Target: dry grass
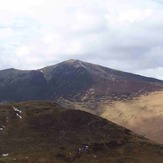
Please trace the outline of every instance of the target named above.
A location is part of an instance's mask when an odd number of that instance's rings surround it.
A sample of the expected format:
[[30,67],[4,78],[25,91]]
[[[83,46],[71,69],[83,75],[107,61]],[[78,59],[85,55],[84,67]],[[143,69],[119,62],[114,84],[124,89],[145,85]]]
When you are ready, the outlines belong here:
[[160,143],[163,143],[163,98],[163,92],[162,91],[160,92],[155,92],[148,95],[138,97],[128,101],[116,101],[111,104],[110,104],[103,106],[104,110],[101,116],[114,122],[121,125],[126,127],[137,133],[145,136],[150,139]]

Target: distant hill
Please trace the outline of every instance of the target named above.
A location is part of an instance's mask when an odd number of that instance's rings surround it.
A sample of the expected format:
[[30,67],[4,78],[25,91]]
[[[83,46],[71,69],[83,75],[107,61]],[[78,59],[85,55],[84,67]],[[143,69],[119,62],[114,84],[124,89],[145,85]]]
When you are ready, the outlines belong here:
[[86,112],[69,109],[65,109],[55,103],[40,101],[33,101],[29,102],[13,103],[4,105],[0,105],[0,162],[5,163],[15,163],[13,162],[22,163],[32,162],[45,163],[94,163],[98,162],[103,163],[117,163],[122,162],[129,163],[133,162],[138,163],[146,162],[150,163],[157,162],[163,162],[163,147],[135,134],[129,130],[104,119]]
[[138,95],[153,91],[159,90],[163,88],[163,81],[151,78],[145,77],[111,69],[97,65],[77,60],[70,60],[51,66],[50,66],[37,70],[25,71],[13,69],[8,69],[0,71],[0,102],[11,101],[17,101],[40,100],[55,100],[61,98],[72,100],[81,101],[86,101],[92,99],[97,99],[104,98],[112,100],[121,99],[131,98]]

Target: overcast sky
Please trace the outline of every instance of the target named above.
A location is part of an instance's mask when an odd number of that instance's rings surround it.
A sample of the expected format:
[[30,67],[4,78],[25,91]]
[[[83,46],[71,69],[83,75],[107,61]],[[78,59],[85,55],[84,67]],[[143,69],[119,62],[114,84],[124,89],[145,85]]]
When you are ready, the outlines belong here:
[[0,69],[3,69],[13,67],[19,69],[35,69],[54,64],[72,58],[99,64],[112,68],[158,78],[163,79],[163,5],[162,0],[13,0],[0,0]]

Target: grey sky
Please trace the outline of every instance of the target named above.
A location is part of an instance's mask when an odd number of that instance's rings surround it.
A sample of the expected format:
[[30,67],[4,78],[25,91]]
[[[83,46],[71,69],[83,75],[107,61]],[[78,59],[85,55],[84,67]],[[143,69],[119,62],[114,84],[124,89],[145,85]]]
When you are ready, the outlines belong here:
[[73,58],[100,64],[108,67],[163,79],[163,24],[163,5],[161,0],[93,0],[30,0],[6,0],[4,1],[0,0],[0,63],[1,61],[0,69],[3,69],[13,67],[20,69],[35,69],[60,62],[67,59]]

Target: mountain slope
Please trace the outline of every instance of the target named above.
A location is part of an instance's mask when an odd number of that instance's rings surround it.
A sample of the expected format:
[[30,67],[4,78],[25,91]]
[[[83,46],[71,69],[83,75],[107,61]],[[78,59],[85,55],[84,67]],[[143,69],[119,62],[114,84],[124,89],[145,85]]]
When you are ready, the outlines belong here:
[[4,70],[0,71],[0,101],[20,101],[36,99],[40,99],[42,95],[42,93],[45,89],[47,81],[46,80],[41,72],[36,70],[29,71],[25,71],[13,69],[6,69],[8,70]]
[[0,162],[32,162],[77,163],[87,162],[91,163],[102,162],[100,163],[115,162],[113,163],[123,162],[127,163],[132,162],[138,163],[147,162],[163,162],[163,146],[155,144],[144,138],[139,136],[124,128],[97,116],[91,114],[86,112],[62,108],[62,107],[54,103],[39,101],[34,101],[30,102],[14,103],[6,105],[0,105],[0,156]]
[[[63,62],[56,65],[44,68],[41,70],[45,75],[46,78],[53,87],[49,87],[53,93],[53,97],[62,97],[68,99],[75,99],[80,101],[84,101],[88,99],[99,99],[99,97],[106,98],[111,100],[117,98],[126,99],[126,97],[131,98],[140,94],[153,91],[158,90],[163,88],[163,82],[159,80],[145,77],[115,70],[104,67],[97,65],[77,60],[70,60]],[[57,87],[54,89],[54,85]]]
[[123,72],[96,65],[90,63],[84,62],[77,60],[70,60],[51,66],[47,67],[37,70],[25,71],[13,69],[9,69],[0,71],[0,101],[22,101],[43,99],[52,100],[56,100],[60,98],[79,101],[84,101],[103,98],[110,100],[122,99],[131,98],[145,93],[154,91],[159,90],[163,88],[163,82],[159,80]]
[[163,125],[162,127],[163,121],[163,100],[162,102],[163,96],[163,92],[161,91],[157,92],[151,93],[147,95],[141,96],[125,102],[121,101],[116,101],[111,104],[105,105],[102,107],[104,108],[102,113],[101,116],[106,118],[116,123],[126,127],[130,129],[135,132],[145,136],[150,139],[158,142],[163,144]]
[[157,142],[163,144],[163,125],[162,127],[163,121],[163,91],[156,91],[149,93],[134,97],[130,99],[118,99],[110,101],[110,100],[105,99],[101,98],[100,100],[96,99],[83,102],[77,101],[71,101],[63,99],[58,101],[64,106],[64,107],[78,109],[78,110],[82,110],[98,115],[107,119],[115,123],[123,126],[133,131],[138,134],[143,135],[147,138]]

